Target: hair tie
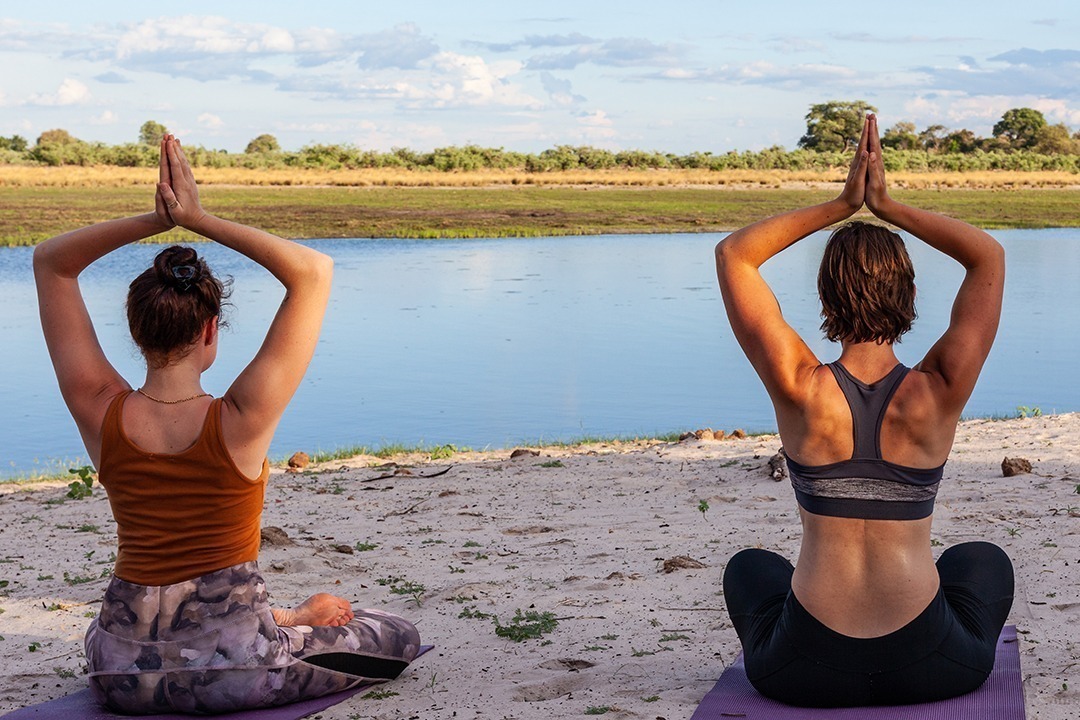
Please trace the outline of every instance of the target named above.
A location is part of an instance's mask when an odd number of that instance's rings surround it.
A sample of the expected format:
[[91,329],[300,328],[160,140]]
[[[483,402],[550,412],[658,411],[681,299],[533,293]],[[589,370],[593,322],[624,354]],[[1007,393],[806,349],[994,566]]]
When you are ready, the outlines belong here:
[[182,292],[188,291],[193,283],[197,280],[198,268],[193,265],[176,265],[171,268],[172,277],[176,280],[175,287]]

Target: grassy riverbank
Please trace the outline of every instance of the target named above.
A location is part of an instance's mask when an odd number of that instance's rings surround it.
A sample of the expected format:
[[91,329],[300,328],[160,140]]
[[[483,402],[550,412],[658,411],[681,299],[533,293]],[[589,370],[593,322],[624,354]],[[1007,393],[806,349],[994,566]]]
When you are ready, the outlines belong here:
[[[490,237],[659,232],[694,232],[731,230],[768,215],[835,197],[837,187],[711,187],[511,186],[436,188],[413,187],[280,187],[207,185],[202,188],[203,204],[214,213],[288,237],[415,237],[419,238]],[[0,246],[32,245],[60,232],[108,219],[149,210],[147,187],[1,185],[0,190]],[[894,198],[953,216],[985,228],[1080,227],[1080,190],[1071,188],[995,189],[895,189]],[[191,240],[190,234],[178,230],[159,237],[161,241]]]

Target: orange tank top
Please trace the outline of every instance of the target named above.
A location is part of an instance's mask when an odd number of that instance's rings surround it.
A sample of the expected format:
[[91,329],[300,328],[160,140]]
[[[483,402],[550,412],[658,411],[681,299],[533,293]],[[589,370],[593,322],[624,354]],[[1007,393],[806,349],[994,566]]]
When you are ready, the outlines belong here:
[[103,423],[98,479],[105,489],[118,527],[118,548],[115,573],[118,578],[140,585],[159,586],[182,582],[222,568],[257,559],[260,542],[260,520],[269,465],[265,459],[260,475],[253,480],[244,476],[235,465],[225,445],[221,427],[221,398],[211,401],[201,433],[192,446],[176,454],[146,452],[134,444],[122,429],[123,404],[131,391],[119,393],[110,404]]

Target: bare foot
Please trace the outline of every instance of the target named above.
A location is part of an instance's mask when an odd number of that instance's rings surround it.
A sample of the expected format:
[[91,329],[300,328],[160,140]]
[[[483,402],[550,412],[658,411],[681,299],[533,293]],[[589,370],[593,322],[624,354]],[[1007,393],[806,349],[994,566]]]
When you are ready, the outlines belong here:
[[311,626],[327,626],[336,627],[346,625],[354,616],[350,604],[347,600],[325,593],[319,593],[310,597],[295,608],[288,610],[275,610],[275,619],[279,625],[286,626],[306,625]]

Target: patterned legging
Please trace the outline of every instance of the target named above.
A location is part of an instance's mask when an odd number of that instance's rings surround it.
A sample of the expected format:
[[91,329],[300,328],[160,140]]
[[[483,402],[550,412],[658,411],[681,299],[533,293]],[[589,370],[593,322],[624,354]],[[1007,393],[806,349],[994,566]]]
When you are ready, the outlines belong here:
[[254,561],[219,570],[189,581],[165,586],[143,586],[113,578],[106,592],[100,615],[91,625],[85,639],[91,689],[98,701],[112,710],[130,714],[181,713],[217,713],[284,704],[326,695],[362,684],[396,678],[419,652],[419,634],[406,619],[376,610],[361,610],[347,625],[339,627],[279,627],[273,620],[264,582]]

